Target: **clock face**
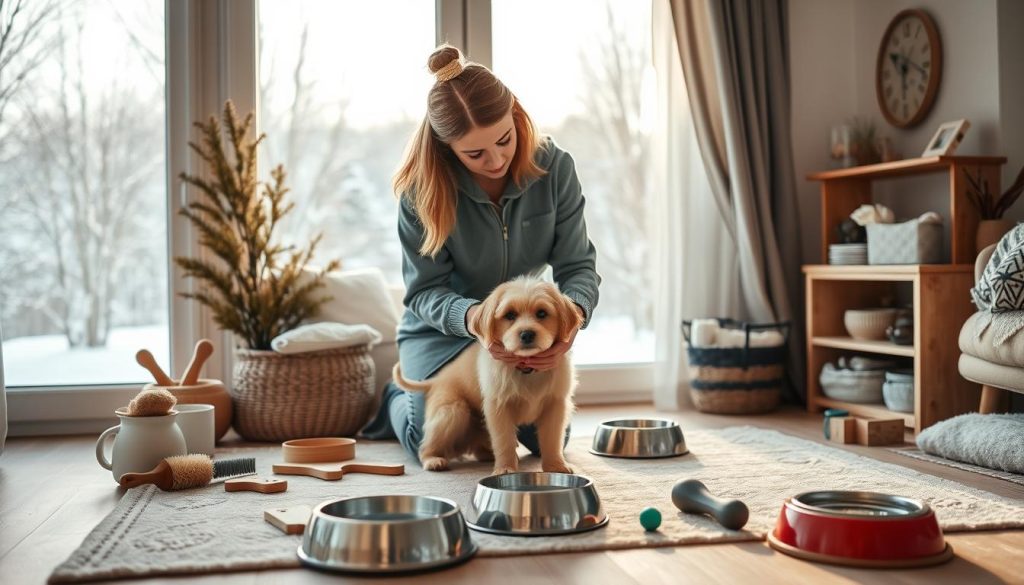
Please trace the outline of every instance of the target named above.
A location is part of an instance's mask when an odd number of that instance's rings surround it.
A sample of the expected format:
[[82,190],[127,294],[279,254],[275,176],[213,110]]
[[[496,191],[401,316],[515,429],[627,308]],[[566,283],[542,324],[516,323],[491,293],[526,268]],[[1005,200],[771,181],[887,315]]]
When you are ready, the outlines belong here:
[[909,10],[899,13],[889,26],[880,46],[876,70],[876,91],[882,113],[891,124],[900,127],[909,127],[921,121],[929,111],[935,96],[941,74],[941,45],[937,30],[927,14],[919,10]]

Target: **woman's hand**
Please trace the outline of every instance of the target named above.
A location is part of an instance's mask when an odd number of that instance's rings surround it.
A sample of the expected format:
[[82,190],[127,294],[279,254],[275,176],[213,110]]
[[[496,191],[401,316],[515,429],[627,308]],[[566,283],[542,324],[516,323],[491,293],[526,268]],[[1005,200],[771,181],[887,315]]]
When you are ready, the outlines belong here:
[[538,371],[544,371],[552,369],[556,366],[560,358],[571,348],[579,329],[577,328],[573,332],[568,341],[556,341],[551,347],[544,351],[525,358],[517,358],[519,361],[518,366],[522,368],[531,368]]
[[[567,341],[556,341],[551,347],[544,351],[526,358],[521,358],[521,362],[518,365],[523,368],[531,368],[535,370],[542,371],[553,369],[557,364],[559,360],[572,346],[579,330],[579,326],[573,330],[571,335]],[[583,310],[577,306],[573,305],[583,318],[584,315]]]

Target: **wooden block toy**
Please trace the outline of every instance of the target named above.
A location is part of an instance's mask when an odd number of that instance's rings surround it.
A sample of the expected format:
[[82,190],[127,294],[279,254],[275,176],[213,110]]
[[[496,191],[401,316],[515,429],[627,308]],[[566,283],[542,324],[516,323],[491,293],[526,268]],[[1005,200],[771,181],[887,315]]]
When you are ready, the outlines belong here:
[[857,443],[857,428],[856,419],[852,417],[833,417],[829,419],[830,428],[829,441],[845,444]]
[[904,422],[903,418],[883,419],[873,419],[861,417],[855,417],[857,443],[861,445],[874,446],[902,444],[904,440]]
[[277,528],[286,534],[302,534],[311,515],[311,508],[308,506],[298,506],[290,508],[269,509],[264,511],[264,520]]

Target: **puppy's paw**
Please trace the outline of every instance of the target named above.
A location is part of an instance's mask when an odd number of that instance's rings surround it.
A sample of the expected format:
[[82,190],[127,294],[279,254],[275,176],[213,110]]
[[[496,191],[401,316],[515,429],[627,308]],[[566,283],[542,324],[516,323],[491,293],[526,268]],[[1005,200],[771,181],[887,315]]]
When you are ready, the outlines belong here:
[[449,469],[449,460],[443,457],[431,456],[432,457],[427,457],[422,460],[422,465],[425,470],[430,471],[443,471]]
[[499,464],[494,467],[492,475],[501,475],[518,472],[517,465],[503,464]]
[[557,473],[574,474],[575,472],[571,466],[564,461],[557,462],[542,462],[542,471],[547,472]]

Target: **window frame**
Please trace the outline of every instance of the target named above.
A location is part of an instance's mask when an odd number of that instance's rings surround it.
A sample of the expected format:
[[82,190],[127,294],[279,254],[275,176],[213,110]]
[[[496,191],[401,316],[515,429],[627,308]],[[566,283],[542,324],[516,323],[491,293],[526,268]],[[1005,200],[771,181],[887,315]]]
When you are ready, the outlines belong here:
[[[218,111],[229,96],[240,111],[258,111],[258,0],[165,0],[165,93],[167,102],[166,139],[166,188],[168,207],[168,279],[170,358],[172,371],[182,371],[190,358],[194,341],[203,337],[216,340],[218,347],[232,347],[231,334],[220,331],[207,308],[176,294],[194,289],[193,279],[184,279],[172,258],[201,252],[195,232],[187,220],[174,211],[197,195],[177,177],[179,172],[203,172],[202,160],[189,148],[193,120]],[[34,386],[29,389],[7,388],[9,436],[94,433],[111,425],[113,410],[127,403],[139,389],[139,384],[75,386]],[[435,0],[436,42],[449,42],[490,68],[492,61],[491,0]],[[653,398],[653,362],[644,363],[587,365],[578,367],[579,388],[576,393],[577,404],[648,402]],[[221,350],[206,366],[208,377],[228,380],[233,367],[233,353]]]

